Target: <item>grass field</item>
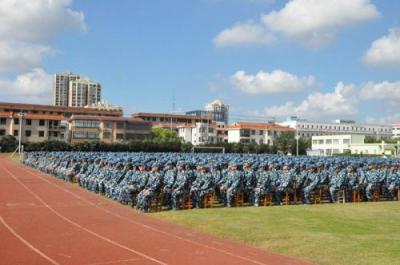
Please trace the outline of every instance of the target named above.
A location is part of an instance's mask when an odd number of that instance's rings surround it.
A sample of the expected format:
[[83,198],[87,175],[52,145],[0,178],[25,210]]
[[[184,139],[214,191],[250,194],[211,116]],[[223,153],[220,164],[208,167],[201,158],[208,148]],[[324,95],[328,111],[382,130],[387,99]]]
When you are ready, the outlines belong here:
[[156,217],[222,237],[238,240],[275,252],[303,259],[322,265],[353,265],[364,264],[379,265],[400,264],[400,202],[394,202],[347,204],[343,205],[329,204],[302,206],[265,207],[261,208],[248,207],[244,208],[223,208],[177,211],[167,211],[151,214]]

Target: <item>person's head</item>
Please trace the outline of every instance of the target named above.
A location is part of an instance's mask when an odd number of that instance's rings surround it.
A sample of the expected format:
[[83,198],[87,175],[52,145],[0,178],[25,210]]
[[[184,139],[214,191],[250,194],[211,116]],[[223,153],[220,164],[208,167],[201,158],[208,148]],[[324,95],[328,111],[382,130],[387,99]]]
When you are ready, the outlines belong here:
[[159,165],[156,163],[155,162],[152,166],[152,167],[151,171],[154,172],[158,172],[159,170]]
[[184,168],[184,164],[182,163],[177,163],[176,167],[178,171],[179,170],[183,170]]

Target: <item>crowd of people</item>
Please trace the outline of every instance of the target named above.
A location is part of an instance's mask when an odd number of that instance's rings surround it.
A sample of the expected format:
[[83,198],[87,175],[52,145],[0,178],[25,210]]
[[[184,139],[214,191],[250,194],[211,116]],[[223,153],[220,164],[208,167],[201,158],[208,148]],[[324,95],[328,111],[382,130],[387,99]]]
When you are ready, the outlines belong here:
[[288,194],[298,194],[299,201],[306,204],[312,203],[315,194],[322,191],[326,193],[330,202],[337,202],[339,193],[349,201],[354,191],[358,193],[361,201],[372,201],[376,193],[389,200],[399,199],[400,177],[400,161],[395,159],[335,157],[297,157],[273,155],[239,154],[197,154],[175,153],[101,153],[79,152],[30,152],[24,154],[23,163],[67,181],[74,181],[84,188],[144,211],[148,211],[154,198],[158,198],[165,209],[182,209],[186,200],[190,200],[194,207],[204,207],[204,197],[211,194],[216,197],[219,203],[227,207],[234,206],[238,193],[250,205],[259,206],[262,199],[269,196],[274,204],[280,205]]

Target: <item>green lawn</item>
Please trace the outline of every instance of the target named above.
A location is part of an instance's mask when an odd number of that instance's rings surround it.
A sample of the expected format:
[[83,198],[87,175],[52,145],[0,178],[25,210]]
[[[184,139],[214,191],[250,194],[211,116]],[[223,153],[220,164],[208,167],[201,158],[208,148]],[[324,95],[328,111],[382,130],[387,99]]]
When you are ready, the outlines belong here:
[[339,205],[335,204],[328,204],[304,206],[280,206],[256,208],[252,207],[240,208],[223,208],[177,211],[168,211],[151,214],[155,217],[200,230],[222,237],[240,240],[259,247],[279,253],[311,261],[317,264],[328,265],[351,265],[363,264],[379,265],[400,264],[400,202],[384,202],[380,203],[367,203]]

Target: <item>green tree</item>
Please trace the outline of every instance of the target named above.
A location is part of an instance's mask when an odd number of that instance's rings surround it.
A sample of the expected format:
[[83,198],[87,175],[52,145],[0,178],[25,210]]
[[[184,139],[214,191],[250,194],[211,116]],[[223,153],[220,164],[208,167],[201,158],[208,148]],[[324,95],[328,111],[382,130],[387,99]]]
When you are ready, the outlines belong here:
[[276,147],[278,152],[282,152],[282,153],[286,154],[293,151],[293,146],[295,149],[296,145],[294,135],[293,133],[281,133],[275,140],[274,146],[275,145]]
[[152,135],[151,139],[156,142],[179,142],[180,144],[181,140],[178,135],[177,132],[172,130],[159,128],[155,128],[153,129],[152,130]]
[[15,151],[18,145],[17,139],[14,136],[10,135],[5,135],[7,136],[3,136],[0,140],[0,152],[11,152]]
[[365,136],[364,141],[366,143],[380,143],[381,141],[378,137],[374,136]]

